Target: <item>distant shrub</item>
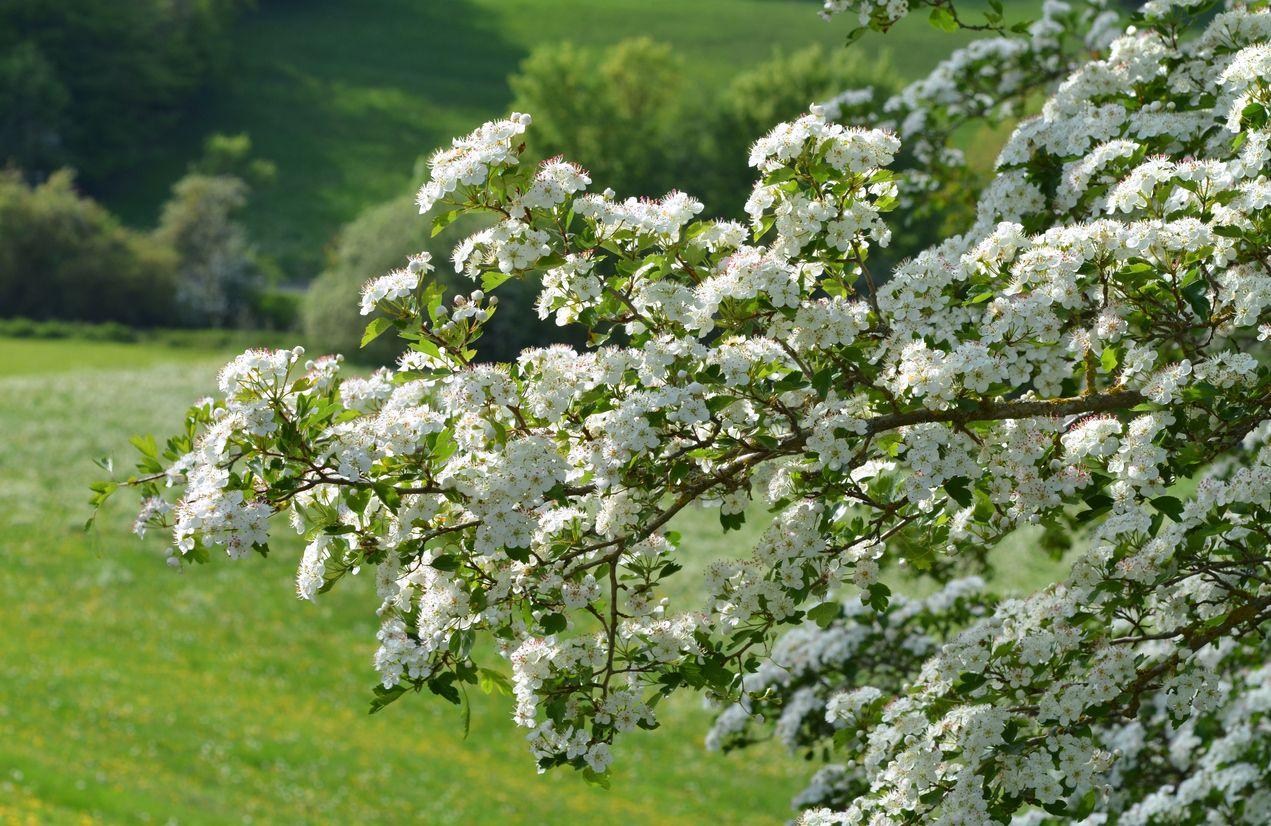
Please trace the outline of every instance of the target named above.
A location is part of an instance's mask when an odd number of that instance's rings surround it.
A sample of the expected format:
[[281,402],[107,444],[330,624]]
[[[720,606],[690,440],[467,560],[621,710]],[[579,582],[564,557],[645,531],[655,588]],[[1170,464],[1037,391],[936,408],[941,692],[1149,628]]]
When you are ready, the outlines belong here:
[[250,317],[253,295],[260,281],[260,272],[244,227],[234,219],[234,214],[246,204],[248,188],[245,182],[233,176],[192,173],[174,184],[171,198],[163,208],[155,238],[173,249],[178,257],[175,303],[177,321],[188,326],[244,326]]
[[541,158],[563,153],[590,170],[595,180],[603,180],[622,194],[659,194],[675,186],[691,152],[692,138],[684,133],[685,100],[682,64],[667,45],[641,38],[625,40],[604,50],[578,47],[568,43],[537,47],[508,81],[515,95],[513,110],[534,113],[535,131],[543,140],[535,149]]
[[50,339],[78,339],[96,341],[133,342],[140,340],[141,334],[137,329],[115,322],[94,323],[51,320],[38,321],[27,318],[0,319],[0,337],[11,338]]
[[227,175],[240,178],[257,186],[272,184],[276,178],[277,168],[273,161],[253,156],[253,143],[249,134],[244,132],[235,134],[213,133],[203,141],[203,154],[191,164],[190,171],[206,175],[222,176]]
[[97,203],[75,192],[73,174],[61,170],[36,187],[28,186],[17,172],[0,172],[0,312],[7,316],[24,316],[39,320],[58,318],[89,321],[114,321],[137,325],[153,325],[171,319],[177,260],[171,249],[145,235],[128,230]]
[[[637,37],[603,49],[581,48],[569,43],[544,45],[535,49],[508,82],[515,94],[512,110],[533,113],[535,131],[544,137],[535,157],[563,154],[587,168],[595,180],[603,180],[621,195],[658,195],[675,188],[691,189],[713,214],[737,209],[745,201],[755,179],[747,160],[749,145],[775,125],[808,110],[810,104],[830,99],[847,89],[870,90],[850,105],[864,111],[875,109],[898,89],[897,73],[886,54],[871,59],[851,50],[827,50],[818,44],[790,53],[776,51],[768,61],[738,75],[719,97],[698,101],[683,76],[683,65],[668,45]],[[690,119],[700,127],[690,131],[683,127]]]
[[0,319],[0,338],[54,340],[69,339],[87,341],[154,344],[174,348],[241,352],[253,348],[275,349],[295,346],[298,342],[294,332],[275,330],[251,329],[209,329],[137,328],[114,322],[100,323],[52,319],[44,320],[18,317]]
[[292,330],[298,326],[304,293],[291,289],[268,287],[256,292],[252,297],[252,316],[258,325],[271,330]]

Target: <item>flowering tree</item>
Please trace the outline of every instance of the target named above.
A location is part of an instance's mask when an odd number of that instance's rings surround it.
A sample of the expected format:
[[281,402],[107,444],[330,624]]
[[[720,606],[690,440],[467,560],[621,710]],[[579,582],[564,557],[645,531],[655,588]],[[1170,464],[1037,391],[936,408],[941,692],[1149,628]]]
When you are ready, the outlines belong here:
[[[267,552],[271,516],[285,512],[308,541],[297,575],[298,595],[311,600],[363,565],[375,568],[380,621],[375,708],[424,688],[458,703],[464,684],[509,685],[540,770],[565,764],[602,777],[619,733],[656,726],[656,702],[677,691],[700,691],[727,703],[709,742],[731,748],[770,734],[832,760],[796,802],[806,823],[1267,822],[1271,815],[1271,673],[1264,625],[1271,616],[1271,378],[1263,342],[1271,336],[1271,10],[1261,1],[1219,11],[1198,0],[1148,2],[1129,28],[1100,2],[1046,2],[1040,20],[1009,30],[996,7],[971,24],[946,0],[830,0],[880,30],[919,6],[941,27],[992,30],[871,114],[849,93],[759,139],[749,159],[759,175],[743,223],[695,220],[703,205],[685,193],[621,201],[566,159],[521,166],[528,115],[488,123],[435,156],[418,204],[443,226],[465,211],[495,219],[454,251],[454,266],[482,287],[445,303],[427,255],[365,286],[366,339],[394,330],[411,344],[397,370],[341,379],[338,357],[304,362],[301,351],[245,352],[220,374],[221,398],[197,403],[166,447],[136,439],[144,457],[131,484],[146,494],[137,525],[174,531],[173,565]],[[870,272],[870,252],[890,240],[884,213],[911,214],[966,173],[950,136],[973,120],[1045,103],[1013,132],[979,201],[973,226],[887,273]],[[529,350],[508,365],[474,364],[473,347],[507,278],[541,278],[540,315],[586,328],[592,347]],[[1000,599],[966,576],[1002,538],[1030,524],[1085,547],[1067,577],[1024,599]],[[724,530],[761,515],[770,524],[748,558],[709,561],[696,603],[676,604],[664,588],[693,553],[670,527],[678,513],[702,503],[716,507]],[[948,584],[924,601],[892,597],[879,571],[894,562]],[[903,142],[915,163],[888,170]],[[511,666],[510,681],[487,652],[495,647]]]

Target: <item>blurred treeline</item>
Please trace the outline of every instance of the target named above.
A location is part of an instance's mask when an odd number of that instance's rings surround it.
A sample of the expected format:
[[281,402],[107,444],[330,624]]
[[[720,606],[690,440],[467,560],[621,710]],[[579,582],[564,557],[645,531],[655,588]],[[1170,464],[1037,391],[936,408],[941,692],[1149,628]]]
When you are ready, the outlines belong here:
[[172,188],[156,228],[146,232],[127,227],[91,198],[101,186],[165,138],[194,96],[221,71],[230,26],[252,0],[5,0],[0,5],[0,191],[0,316],[194,327],[290,326],[296,313],[273,288],[280,276],[253,250],[247,229],[235,219],[254,185],[268,184],[270,164],[253,158],[248,136],[208,136],[204,154]]
[[[236,16],[251,8],[251,0],[3,0],[0,14],[0,317],[119,323],[141,327],[293,328],[322,349],[356,355],[363,320],[357,314],[357,295],[363,282],[403,263],[407,254],[429,248],[438,262],[438,274],[453,290],[471,290],[447,266],[450,247],[475,225],[461,222],[432,239],[428,220],[417,215],[404,180],[401,198],[369,206],[328,244],[325,269],[306,287],[307,273],[286,273],[260,252],[241,213],[255,189],[272,185],[273,169],[268,160],[255,157],[249,135],[207,135],[202,156],[175,182],[154,228],[128,227],[94,199],[102,185],[145,154],[224,70],[225,44]],[[531,161],[560,153],[588,167],[597,188],[612,187],[621,195],[657,195],[678,186],[703,199],[710,214],[737,215],[753,181],[745,160],[749,144],[771,126],[846,88],[873,86],[880,100],[894,90],[896,74],[885,59],[866,62],[858,53],[817,47],[772,56],[705,100],[672,48],[646,39],[631,39],[603,49],[559,44],[533,50],[510,79],[511,109],[534,113]],[[532,317],[536,285],[510,283],[500,290],[502,305],[482,346],[485,358],[510,358],[523,347],[555,340],[560,331]],[[385,342],[363,359],[390,359],[392,345]],[[426,175],[425,153],[417,167],[415,185]]]

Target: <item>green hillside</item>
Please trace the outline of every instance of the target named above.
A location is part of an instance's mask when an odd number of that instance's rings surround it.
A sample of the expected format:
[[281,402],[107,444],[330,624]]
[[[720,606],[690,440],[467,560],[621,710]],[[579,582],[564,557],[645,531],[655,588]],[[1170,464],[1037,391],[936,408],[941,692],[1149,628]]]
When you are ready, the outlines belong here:
[[[315,274],[333,232],[367,206],[409,191],[416,162],[438,145],[505,110],[511,97],[505,80],[535,44],[565,41],[598,46],[641,34],[673,45],[697,83],[696,93],[706,97],[722,88],[738,71],[767,59],[775,48],[794,49],[814,42],[840,46],[854,21],[822,22],[810,0],[444,0],[358,0],[260,0],[259,9],[244,16],[235,31],[226,73],[195,102],[175,133],[152,147],[144,164],[120,175],[108,189],[106,202],[135,224],[151,222],[170,185],[198,153],[203,138],[211,132],[250,132],[257,153],[278,163],[277,183],[256,193],[246,219],[264,251],[279,258],[290,278],[307,279]],[[885,46],[900,71],[910,78],[933,66],[961,37],[937,32],[919,18],[906,21],[886,36],[870,35],[850,47],[873,53]]]

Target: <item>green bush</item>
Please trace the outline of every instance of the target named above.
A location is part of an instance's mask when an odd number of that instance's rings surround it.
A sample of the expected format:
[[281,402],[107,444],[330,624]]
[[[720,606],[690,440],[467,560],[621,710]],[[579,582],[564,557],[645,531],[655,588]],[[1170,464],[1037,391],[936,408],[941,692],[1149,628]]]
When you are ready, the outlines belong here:
[[41,320],[19,317],[0,319],[0,338],[25,339],[69,339],[87,341],[154,344],[175,348],[228,352],[241,351],[252,348],[289,348],[298,344],[296,333],[289,331],[253,329],[209,329],[137,328],[114,322],[97,323],[51,319]]
[[[767,62],[737,76],[721,96],[711,100],[696,100],[683,74],[683,65],[668,46],[638,37],[604,49],[580,48],[568,43],[537,47],[508,81],[515,95],[511,109],[532,113],[538,157],[562,154],[588,168],[597,187],[612,187],[621,195],[655,195],[680,187],[703,199],[710,213],[737,212],[750,191],[755,178],[746,161],[750,144],[774,126],[847,89],[872,87],[875,101],[883,101],[898,88],[897,73],[886,55],[870,59],[858,52],[813,46],[791,53],[775,52]],[[703,124],[697,131],[684,129],[689,121]]]
[[155,238],[175,251],[178,261],[175,301],[177,323],[190,326],[250,326],[253,295],[260,283],[260,272],[245,230],[233,217],[246,203],[248,188],[245,182],[234,176],[191,173],[173,185],[172,196],[163,208]]
[[[364,282],[404,265],[408,255],[425,250],[433,253],[434,276],[446,286],[448,294],[468,293],[480,286],[454,273],[449,256],[456,241],[481,228],[469,221],[457,221],[436,237],[431,236],[431,222],[419,215],[410,198],[401,198],[370,208],[343,229],[337,239],[326,270],[311,285],[301,304],[301,326],[307,340],[322,352],[338,352],[355,361],[388,364],[401,350],[401,342],[393,336],[382,336],[366,348],[360,348],[361,337],[368,320],[359,314],[359,298]],[[497,291],[501,304],[478,347],[480,357],[489,360],[513,359],[524,348],[559,340],[559,331],[552,322],[533,323],[532,303],[537,293],[537,285],[510,281]]]
[[145,235],[128,230],[98,204],[76,193],[72,174],[66,171],[56,173],[41,185],[29,187],[17,172],[0,173],[0,311],[6,316],[24,316],[38,320],[54,318],[90,321],[113,321],[142,326],[170,323],[177,262],[172,250]]
[[38,321],[27,318],[13,318],[0,320],[0,337],[13,338],[46,339],[78,339],[94,341],[133,342],[139,340],[141,334],[135,329],[113,321],[98,324],[55,320]]
[[190,171],[204,175],[233,176],[249,182],[255,186],[271,185],[276,180],[277,168],[273,161],[254,156],[252,138],[244,132],[235,134],[213,133],[204,139],[202,155],[190,164]]
[[271,287],[258,290],[252,297],[252,315],[259,326],[274,330],[290,330],[296,328],[299,322],[304,293],[293,289]]
[[622,195],[658,195],[676,186],[691,154],[692,138],[684,129],[688,111],[682,65],[669,46],[643,38],[625,40],[604,50],[576,47],[570,43],[536,47],[508,82],[515,96],[511,109],[534,115],[535,150],[543,157],[562,154],[587,168],[598,186],[613,188]]

